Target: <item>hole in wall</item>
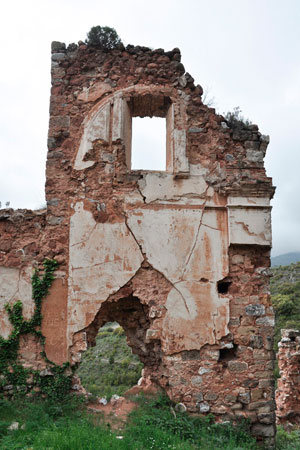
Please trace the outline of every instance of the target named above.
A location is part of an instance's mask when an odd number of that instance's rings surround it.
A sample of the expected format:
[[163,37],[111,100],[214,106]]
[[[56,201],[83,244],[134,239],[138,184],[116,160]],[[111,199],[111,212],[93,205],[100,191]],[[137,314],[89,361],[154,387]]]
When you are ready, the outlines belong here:
[[159,117],[133,117],[132,122],[132,136],[131,159],[131,170],[149,170],[166,171],[166,119]]
[[80,377],[83,387],[94,396],[101,397],[105,397],[109,400],[113,394],[122,395],[129,389],[136,384],[141,376],[143,365],[137,356],[133,354],[132,350],[127,343],[124,329],[116,322],[107,322],[104,326],[100,328],[94,341],[92,346],[83,354],[82,361],[77,371],[77,375]]
[[229,290],[229,288],[232,283],[231,279],[225,278],[219,281],[218,280],[217,287],[218,293],[223,294],[227,294]]
[[[97,396],[110,398],[113,394],[121,395],[137,383],[143,368],[148,375],[154,373],[161,361],[161,345],[159,340],[155,339],[146,341],[146,333],[150,326],[149,307],[141,302],[139,298],[130,293],[128,296],[120,298],[112,298],[104,302],[93,321],[85,330],[88,349],[82,356],[81,362],[77,372],[82,384],[88,391]],[[93,364],[95,376],[91,377],[91,370],[88,370],[89,364]],[[105,374],[105,385],[101,384]]]
[[220,349],[219,361],[222,362],[226,362],[236,358],[236,357],[238,346],[237,344],[233,344],[233,347],[231,348],[226,348]]

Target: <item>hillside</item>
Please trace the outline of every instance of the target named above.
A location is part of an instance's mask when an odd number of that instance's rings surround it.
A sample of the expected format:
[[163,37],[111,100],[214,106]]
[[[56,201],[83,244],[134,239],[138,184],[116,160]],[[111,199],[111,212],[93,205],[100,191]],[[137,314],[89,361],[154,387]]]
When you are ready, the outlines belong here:
[[109,398],[114,394],[121,395],[127,390],[136,384],[141,376],[141,372],[143,365],[139,360],[137,356],[132,354],[131,348],[127,345],[124,330],[115,323],[109,323],[100,329],[96,339],[96,345],[88,349],[83,355],[83,359],[77,371],[78,376],[81,378],[82,385],[91,393],[96,396]]
[[273,276],[270,285],[272,297],[272,301],[275,312],[275,344],[277,349],[277,344],[280,339],[280,329],[285,328],[300,328],[300,262],[286,266],[274,267],[272,269]]
[[291,252],[283,254],[273,257],[271,257],[271,261],[272,267],[281,266],[286,266],[290,264],[299,262],[300,260],[300,252]]

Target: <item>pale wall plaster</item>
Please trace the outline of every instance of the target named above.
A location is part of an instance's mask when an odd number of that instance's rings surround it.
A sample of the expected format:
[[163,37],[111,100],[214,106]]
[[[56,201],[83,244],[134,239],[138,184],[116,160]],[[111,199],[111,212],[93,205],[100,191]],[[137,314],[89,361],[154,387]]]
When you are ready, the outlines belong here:
[[232,206],[228,208],[229,212],[228,214],[229,226],[230,244],[261,245],[271,246],[272,242],[271,237],[271,211],[270,207],[236,207]]
[[162,326],[162,348],[168,355],[183,350],[200,349],[205,343],[214,344],[218,340],[229,333],[227,325],[229,320],[229,300],[224,296],[219,296],[217,292],[217,281],[225,277],[228,273],[228,261],[227,218],[226,210],[222,209],[185,208],[175,209],[158,208],[152,209],[148,207],[126,212],[128,216],[128,225],[137,240],[141,245],[151,265],[173,283],[174,287],[169,293],[165,307],[166,311]]
[[197,208],[170,208],[154,208],[149,207],[128,211],[128,226],[142,247],[151,265],[157,270],[164,274],[167,279],[174,283],[181,281],[197,281],[201,278],[206,278],[212,281],[216,281],[225,277],[228,272],[228,259],[227,252],[228,246],[226,221],[226,211],[222,209],[213,209],[205,210],[201,207]]
[[158,173],[152,172],[148,172],[139,182],[140,191],[145,198],[145,202],[149,203],[157,201],[163,201],[181,203],[186,204],[195,202],[199,205],[199,199],[202,199],[202,204],[206,200],[208,196],[212,196],[214,192],[212,188],[208,188],[207,184],[203,177],[195,176],[191,176],[186,179],[174,179],[172,174],[162,172]]
[[21,301],[23,305],[23,314],[26,320],[31,318],[34,311],[34,303],[32,299],[32,283],[31,285],[32,268],[28,267],[25,269],[18,269],[14,268],[0,267],[0,284],[1,288],[0,293],[0,333],[2,337],[7,338],[12,330],[12,327],[9,321],[7,312],[5,310],[5,305],[8,304],[12,305],[17,301]]
[[109,295],[115,292],[132,278],[139,268],[143,260],[141,252],[138,245],[124,222],[118,223],[96,223],[91,212],[84,209],[83,202],[78,202],[74,207],[75,211],[70,220],[70,239],[69,248],[70,252],[69,275],[68,328],[69,344],[73,333],[87,326],[98,311],[102,302],[106,300]]
[[162,348],[168,354],[174,353],[184,350],[200,349],[204,344],[215,344],[220,339],[229,333],[228,327],[229,315],[229,299],[223,296],[219,298],[215,283],[207,282],[179,282],[170,292],[167,299],[166,306],[167,312],[163,322],[162,339]]
[[110,114],[110,103],[105,103],[100,109],[96,111],[90,119],[85,122],[84,126],[83,135],[81,139],[74,165],[75,170],[82,170],[93,165],[95,161],[85,161],[84,158],[88,151],[92,149],[93,143],[96,139],[101,139],[106,142],[110,141],[109,140]]

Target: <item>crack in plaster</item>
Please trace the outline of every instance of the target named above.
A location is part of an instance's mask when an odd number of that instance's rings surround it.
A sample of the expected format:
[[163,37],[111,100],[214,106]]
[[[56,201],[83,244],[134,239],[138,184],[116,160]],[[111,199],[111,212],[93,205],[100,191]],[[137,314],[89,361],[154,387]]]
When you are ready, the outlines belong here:
[[247,234],[248,232],[248,235],[252,236],[256,236],[258,235],[254,232],[252,232],[249,230],[249,226],[247,225],[243,222],[236,222],[237,225],[241,225],[242,227],[246,232]]
[[86,243],[90,239],[92,234],[95,230],[98,224],[96,221],[95,224],[92,229],[89,233],[88,237],[85,239],[83,239],[83,240],[70,245],[70,247],[75,247],[73,246],[80,245]]
[[206,189],[205,194],[205,200],[203,204],[202,212],[199,223],[195,238],[195,239],[185,265],[183,272],[182,272],[180,280],[184,281],[183,280],[183,278],[186,272],[188,264],[189,264],[190,260],[195,249],[195,247],[197,243],[202,223],[205,210],[205,207],[208,200],[207,194],[209,187],[209,185]]
[[137,188],[137,189],[143,200],[143,203],[146,204],[146,197],[143,195],[139,185],[139,184],[138,182],[136,186]]
[[[141,252],[143,256],[145,261],[147,261],[150,266],[152,267],[147,258],[147,256],[145,252],[143,252],[142,247],[143,246],[139,243],[130,227],[128,224],[128,218],[125,212],[124,213],[125,224],[129,231],[139,247]],[[154,268],[157,272],[161,274],[173,287],[179,294],[183,301],[186,309],[189,315],[190,315],[190,313],[186,300],[183,295],[175,285],[175,283],[172,283],[171,280],[169,280],[167,276],[156,268]]]
[[218,314],[216,313],[212,313],[213,328],[213,332],[215,341],[215,343],[217,342],[216,329],[216,322],[215,318],[216,319]]
[[223,231],[219,228],[213,227],[209,225],[205,224],[202,224],[203,227],[206,227],[213,230],[218,231]]

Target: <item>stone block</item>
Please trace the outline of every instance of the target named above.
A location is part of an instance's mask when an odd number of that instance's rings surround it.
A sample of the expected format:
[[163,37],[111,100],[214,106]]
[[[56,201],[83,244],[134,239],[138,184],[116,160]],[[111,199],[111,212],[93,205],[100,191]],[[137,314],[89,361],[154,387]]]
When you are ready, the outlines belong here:
[[245,371],[248,370],[248,365],[246,362],[238,361],[229,361],[228,363],[228,367],[231,372],[240,373]]
[[200,376],[194,376],[196,377],[192,377],[191,380],[192,385],[198,385],[202,383],[202,377]]
[[251,431],[254,436],[261,437],[271,437],[275,436],[275,425],[274,425],[254,424],[252,428],[251,427]]
[[206,413],[210,411],[210,407],[208,403],[206,402],[201,402],[197,403],[197,406],[201,414],[202,413]]
[[264,305],[258,304],[250,304],[245,307],[245,311],[247,315],[252,316],[260,316],[265,314],[265,309]]

